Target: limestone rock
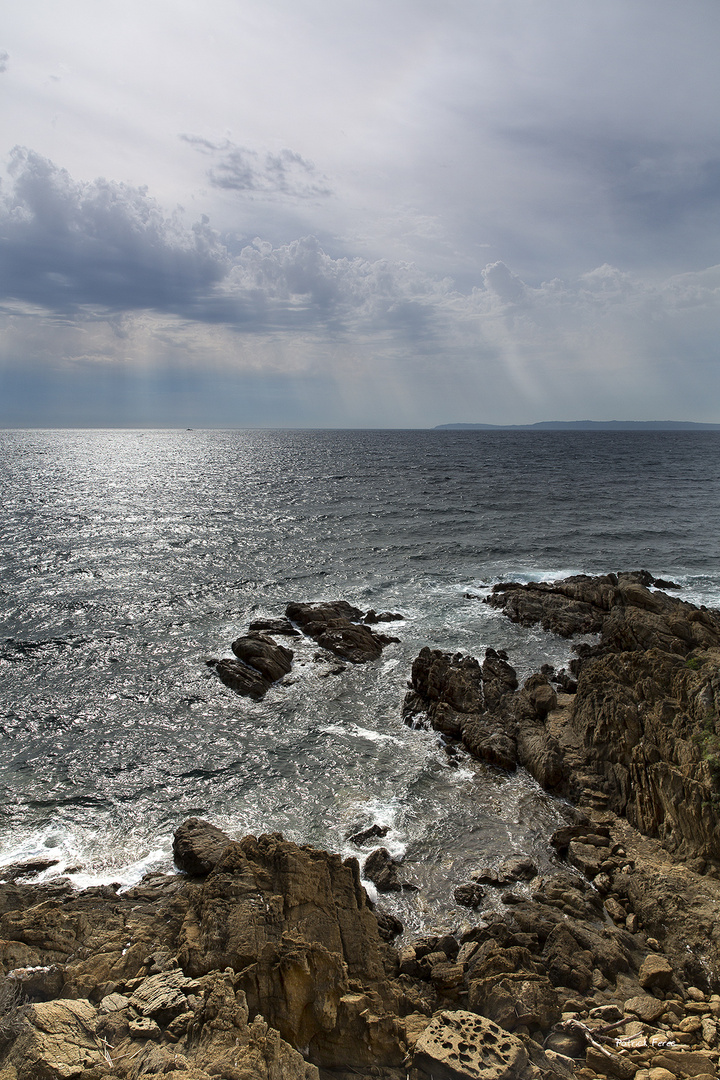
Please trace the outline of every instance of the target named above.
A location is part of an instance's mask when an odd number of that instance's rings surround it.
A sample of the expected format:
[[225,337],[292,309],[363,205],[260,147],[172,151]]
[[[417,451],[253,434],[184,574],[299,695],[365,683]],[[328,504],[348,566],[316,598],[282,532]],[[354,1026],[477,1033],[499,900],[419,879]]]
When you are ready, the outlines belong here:
[[522,1042],[486,1018],[464,1011],[444,1011],[434,1018],[417,1040],[413,1056],[411,1077],[416,1080],[505,1080],[528,1080],[532,1074],[532,1067]]

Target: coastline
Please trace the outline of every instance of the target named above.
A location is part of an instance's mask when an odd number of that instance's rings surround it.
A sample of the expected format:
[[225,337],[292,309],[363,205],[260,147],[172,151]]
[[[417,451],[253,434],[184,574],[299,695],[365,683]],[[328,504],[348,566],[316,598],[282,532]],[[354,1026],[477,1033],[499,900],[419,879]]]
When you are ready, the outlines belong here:
[[[552,872],[538,877],[533,865],[482,868],[471,882],[457,882],[468,912],[466,923],[394,945],[403,927],[362,889],[359,863],[270,835],[236,841],[195,818],[177,828],[174,849],[178,875],[151,874],[122,894],[110,885],[77,892],[61,881],[32,885],[33,867],[17,868],[15,880],[0,885],[0,948],[5,978],[0,1066],[2,1080],[176,1075],[177,1080],[358,1077],[516,1077],[520,1080],[607,1076],[640,1080],[716,1075],[719,1057],[720,977],[720,876],[715,828],[717,771],[714,762],[720,671],[720,613],[682,602],[671,583],[637,573],[498,587],[485,599],[511,618],[568,637],[596,632],[597,645],[580,645],[570,671],[542,670],[518,686],[509,658],[488,649],[484,660],[424,649],[414,664],[405,720],[426,723],[496,767],[528,769],[547,790],[574,804],[570,824],[547,839],[556,856]],[[336,656],[358,647],[357,623],[343,610],[348,626],[325,626]],[[379,891],[402,891],[401,868],[388,855],[374,877]],[[371,632],[359,636],[373,654],[378,644]],[[381,833],[370,837],[373,855],[382,850]]]

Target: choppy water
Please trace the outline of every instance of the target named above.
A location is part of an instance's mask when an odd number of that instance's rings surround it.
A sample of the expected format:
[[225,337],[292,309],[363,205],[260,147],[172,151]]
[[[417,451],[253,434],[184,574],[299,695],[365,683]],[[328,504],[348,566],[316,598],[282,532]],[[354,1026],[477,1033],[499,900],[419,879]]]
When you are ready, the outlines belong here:
[[[170,869],[171,830],[190,813],[208,817],[233,834],[277,830],[296,840],[359,856],[345,834],[376,821],[392,827],[384,843],[404,860],[404,874],[421,892],[393,902],[411,927],[452,916],[451,888],[477,869],[518,851],[548,860],[547,837],[563,811],[522,772],[506,777],[464,757],[454,769],[434,733],[405,728],[399,712],[412,660],[423,644],[481,654],[488,645],[506,649],[523,676],[544,662],[567,663],[570,643],[515,626],[477,599],[498,579],[550,579],[572,573],[644,568],[685,585],[685,598],[715,606],[720,603],[720,436],[713,433],[125,431],[1,431],[3,516],[0,555],[0,864],[39,855],[55,858],[76,883],[134,880],[152,868]],[[297,644],[293,674],[258,703],[234,695],[204,664],[205,657],[230,655],[229,643],[258,615],[280,615],[288,602],[345,599],[360,607],[402,611],[407,618],[391,630],[403,639],[376,662],[324,678],[313,643]]]

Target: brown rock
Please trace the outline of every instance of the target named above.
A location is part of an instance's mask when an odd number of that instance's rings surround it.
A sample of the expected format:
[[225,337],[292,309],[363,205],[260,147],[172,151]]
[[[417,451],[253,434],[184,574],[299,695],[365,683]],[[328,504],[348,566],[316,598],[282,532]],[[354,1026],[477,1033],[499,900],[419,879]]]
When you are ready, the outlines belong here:
[[206,820],[194,817],[185,820],[174,833],[173,844],[173,855],[175,863],[179,869],[193,876],[205,876],[216,866],[227,846],[232,842],[229,836]]
[[385,639],[374,633],[365,625],[360,624],[363,612],[343,601],[329,603],[313,604],[294,603],[287,606],[285,613],[288,619],[299,626],[304,633],[330,652],[353,663],[364,663],[378,658],[381,654]]
[[673,969],[667,958],[660,954],[652,953],[645,957],[638,973],[638,980],[643,989],[650,990],[657,988],[663,990],[667,989],[673,981]]
[[233,641],[231,648],[237,658],[272,682],[279,680],[291,670],[293,655],[292,651],[278,644],[270,637],[259,632],[254,632]]
[[469,1012],[459,1011],[454,1012],[444,1011],[434,1018],[417,1040],[412,1060],[413,1080],[460,1080],[524,1080],[531,1075],[531,1067],[526,1050],[521,1041],[485,1018]]

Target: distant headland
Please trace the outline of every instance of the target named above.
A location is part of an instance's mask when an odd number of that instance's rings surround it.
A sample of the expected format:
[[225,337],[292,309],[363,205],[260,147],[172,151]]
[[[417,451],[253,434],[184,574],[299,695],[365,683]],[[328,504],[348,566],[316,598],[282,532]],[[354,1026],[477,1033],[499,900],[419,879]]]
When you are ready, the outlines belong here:
[[506,430],[519,431],[563,431],[567,430],[580,431],[720,431],[720,424],[700,423],[685,421],[604,421],[581,420],[577,421],[547,421],[524,425],[506,425],[471,423],[457,423],[438,425],[433,430],[477,430],[500,431]]

